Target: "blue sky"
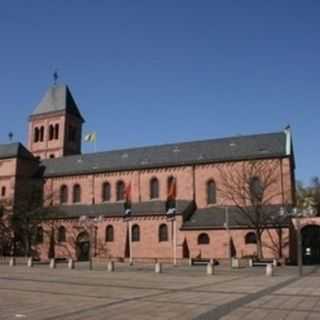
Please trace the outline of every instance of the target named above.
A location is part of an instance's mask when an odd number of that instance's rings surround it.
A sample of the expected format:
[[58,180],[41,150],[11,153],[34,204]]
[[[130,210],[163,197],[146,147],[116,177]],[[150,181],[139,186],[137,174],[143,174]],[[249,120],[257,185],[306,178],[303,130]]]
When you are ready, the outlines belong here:
[[[0,2],[0,106],[1,110],[0,143],[6,143],[9,130],[14,132],[15,140],[26,141],[27,119],[52,81],[52,73],[57,67],[61,82],[68,84],[86,120],[85,131],[96,130],[98,137],[98,150],[229,136],[282,130],[288,124],[292,126],[297,165],[297,178],[307,182],[311,176],[320,175],[319,121],[320,117],[320,2],[315,0],[223,1],[125,0],[104,1],[100,0],[11,1]],[[91,151],[91,146],[85,145],[84,152]]]

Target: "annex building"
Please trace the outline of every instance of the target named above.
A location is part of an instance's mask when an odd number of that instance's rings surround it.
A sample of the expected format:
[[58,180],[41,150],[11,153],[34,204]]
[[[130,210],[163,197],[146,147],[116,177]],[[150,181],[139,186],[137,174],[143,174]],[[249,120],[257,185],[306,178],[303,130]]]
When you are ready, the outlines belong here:
[[50,257],[84,260],[89,258],[90,253],[98,259],[145,260],[155,259],[178,263],[190,257],[224,259],[232,255],[240,258],[258,255],[256,241],[260,241],[264,257],[288,257],[295,254],[291,243],[295,241],[295,236],[291,234],[289,220],[281,216],[281,210],[292,208],[295,203],[294,155],[290,129],[271,133],[127,149],[85,154],[81,153],[83,117],[67,85],[55,85],[50,87],[29,118],[27,148],[19,143],[0,145],[0,200],[10,199],[12,211],[19,210],[22,215],[34,205],[34,189],[40,190],[42,200],[41,209],[44,214],[37,228],[36,241],[32,245],[33,254],[42,260],[46,260]]

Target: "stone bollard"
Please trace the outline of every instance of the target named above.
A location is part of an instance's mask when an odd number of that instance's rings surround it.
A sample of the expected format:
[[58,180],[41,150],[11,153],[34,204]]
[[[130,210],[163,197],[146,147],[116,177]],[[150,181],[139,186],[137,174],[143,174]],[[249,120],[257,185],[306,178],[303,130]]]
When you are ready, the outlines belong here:
[[33,268],[33,258],[31,257],[29,257],[27,261],[27,266],[31,268],[32,266]]
[[277,267],[278,266],[278,262],[277,259],[273,259],[273,267]]
[[156,263],[155,264],[155,273],[162,273],[162,264],[158,262]]
[[56,262],[54,258],[51,258],[50,260],[50,264],[49,265],[50,269],[55,269],[56,267]]
[[16,265],[16,261],[15,257],[11,257],[9,261],[9,266],[12,267]]
[[192,258],[189,258],[188,263],[189,266],[192,266],[193,264]]
[[206,271],[207,275],[213,275],[214,273],[214,264],[210,262],[207,264],[207,266]]
[[108,261],[107,267],[107,271],[110,272],[114,272],[115,270],[115,265],[113,261]]
[[273,268],[272,264],[267,264],[266,267],[266,276],[273,276]]
[[249,267],[253,267],[253,259],[249,259]]
[[232,264],[232,268],[240,268],[240,262],[238,258],[232,258],[231,262]]
[[75,268],[75,264],[73,259],[71,257],[68,261],[68,269],[70,269],[70,270]]

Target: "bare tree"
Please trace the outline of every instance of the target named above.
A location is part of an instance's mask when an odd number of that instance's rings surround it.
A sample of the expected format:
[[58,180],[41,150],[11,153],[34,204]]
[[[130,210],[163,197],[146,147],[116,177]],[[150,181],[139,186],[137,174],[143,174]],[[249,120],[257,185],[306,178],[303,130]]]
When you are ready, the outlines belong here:
[[271,226],[276,226],[280,222],[275,218],[279,216],[279,206],[274,206],[281,198],[281,193],[279,173],[279,160],[253,160],[221,165],[218,169],[220,176],[218,190],[225,202],[237,208],[239,213],[244,219],[247,226],[254,229],[256,234],[257,250],[258,259],[263,259],[263,250],[262,235],[265,229]]
[[43,185],[41,180],[32,180],[31,181],[23,185],[23,188],[17,188],[17,194],[14,202],[12,214],[10,218],[10,224],[14,237],[13,245],[14,243],[14,253],[16,253],[18,247],[20,252],[23,251],[26,256],[32,256],[32,245],[37,242],[38,229],[43,221],[53,216],[53,212],[47,210],[44,206],[45,203],[52,203],[54,197],[52,193],[44,195],[43,192]]
[[7,200],[2,199],[0,202],[0,256],[5,256],[10,254],[11,253],[11,249],[13,236],[12,230],[10,222],[10,214],[12,211],[12,203]]

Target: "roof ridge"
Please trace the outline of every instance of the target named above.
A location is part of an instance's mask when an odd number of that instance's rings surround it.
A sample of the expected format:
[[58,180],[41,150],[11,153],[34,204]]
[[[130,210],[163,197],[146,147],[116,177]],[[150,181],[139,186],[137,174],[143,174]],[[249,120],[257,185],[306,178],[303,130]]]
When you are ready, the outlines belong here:
[[184,142],[169,143],[154,145],[144,145],[136,147],[122,148],[102,151],[86,153],[78,155],[70,155],[60,158],[48,159],[44,160],[55,161],[61,159],[69,158],[69,159],[73,158],[77,159],[78,158],[87,157],[98,155],[102,155],[108,153],[112,153],[123,152],[123,153],[135,150],[148,149],[159,147],[159,148],[164,147],[171,147],[180,145],[181,146],[193,144],[224,141],[233,139],[248,138],[252,138],[266,136],[281,134],[286,134],[282,131],[271,132],[258,134],[252,134],[233,136],[224,137],[199,140],[184,141]]

